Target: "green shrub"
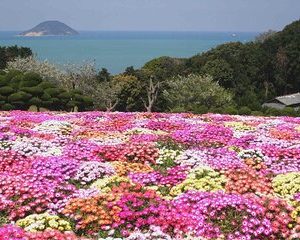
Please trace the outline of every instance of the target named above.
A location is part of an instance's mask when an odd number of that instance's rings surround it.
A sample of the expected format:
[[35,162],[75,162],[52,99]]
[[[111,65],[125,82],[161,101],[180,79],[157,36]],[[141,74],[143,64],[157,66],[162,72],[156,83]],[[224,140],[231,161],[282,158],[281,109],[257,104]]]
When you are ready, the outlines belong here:
[[56,98],[51,98],[51,102],[52,102],[51,106],[51,110],[64,110],[65,108],[65,103],[60,100],[62,99]]
[[9,96],[8,97],[8,101],[11,102],[19,102],[19,101],[21,102],[29,100],[32,96],[32,95],[21,91],[20,92],[14,93]]
[[43,107],[49,108],[51,110],[55,110],[55,108],[53,106],[53,101],[50,99],[51,100],[43,101],[43,105],[42,103]]
[[30,104],[28,105],[34,105],[38,107],[40,107],[42,104],[42,100],[37,97],[34,97],[30,99],[28,103]]
[[187,112],[186,111],[186,109],[184,107],[180,106],[177,106],[173,107],[171,110],[170,108],[170,112],[175,113]]
[[65,105],[72,110],[73,108],[77,106],[77,108],[80,104],[80,102],[71,100],[72,101],[70,101]]
[[6,96],[10,95],[16,91],[11,87],[7,86],[3,87],[1,87],[0,90],[0,94]]
[[14,109],[23,110],[27,110],[29,106],[28,101],[14,101],[10,103],[14,106]]
[[239,112],[240,115],[250,115],[251,113],[251,109],[249,107],[245,106],[244,106],[240,108],[238,112]]
[[88,106],[92,106],[93,104],[93,99],[91,97],[83,96],[82,95],[82,100],[84,104]]
[[253,116],[264,116],[264,113],[260,111],[252,111],[251,114]]
[[45,101],[50,101],[51,100],[51,96],[45,92],[41,97],[42,100]]
[[64,92],[60,94],[59,93],[58,98],[65,99],[69,99],[73,96],[71,94],[67,92]]
[[43,95],[44,91],[41,87],[36,86],[34,87],[26,87],[20,88],[20,90],[30,94],[34,96],[39,96]]
[[7,97],[0,95],[0,101],[4,101],[4,103],[7,99]]
[[45,92],[51,96],[52,97],[56,97],[61,94],[64,90],[63,90],[59,88],[47,88],[49,89],[45,89]]
[[23,80],[23,75],[21,74],[17,75],[16,75],[10,79],[9,86],[10,86],[15,89],[18,89],[20,86],[20,84]]
[[208,112],[208,107],[207,107],[203,105],[198,105],[200,106],[194,107],[194,111],[193,112],[197,114],[204,114]]
[[56,88],[54,84],[53,84],[49,82],[45,81],[41,83],[37,86],[44,89],[52,88]]
[[81,91],[77,89],[74,89],[70,91],[70,94],[75,95],[77,94],[82,95],[82,91]]
[[229,107],[225,107],[223,111],[223,113],[233,115],[237,115],[238,113],[237,109],[236,108],[232,106],[227,106]]
[[289,107],[286,107],[281,111],[281,115],[284,116],[296,116],[296,112],[293,108]]
[[280,110],[273,108],[267,108],[265,111],[265,115],[270,116],[280,116],[281,114],[281,110]]
[[210,113],[220,114],[224,113],[224,110],[222,108],[218,107],[211,107],[209,110]]
[[21,87],[31,87],[36,86],[42,82],[42,79],[39,74],[28,72],[30,73],[25,73],[23,79],[23,81],[21,81],[20,86]]
[[5,111],[9,111],[14,109],[14,106],[8,103],[5,104],[0,108]]
[[0,75],[0,86],[4,86],[8,85],[9,81],[4,75]]
[[5,76],[8,81],[11,81],[14,77],[18,76],[22,76],[22,73],[20,71],[14,70],[10,70]]

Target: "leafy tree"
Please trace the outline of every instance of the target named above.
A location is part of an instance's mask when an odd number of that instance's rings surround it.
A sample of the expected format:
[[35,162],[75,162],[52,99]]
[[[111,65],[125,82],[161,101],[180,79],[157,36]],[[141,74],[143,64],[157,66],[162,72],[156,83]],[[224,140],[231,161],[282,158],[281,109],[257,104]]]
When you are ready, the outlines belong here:
[[111,75],[106,68],[102,68],[101,71],[100,70],[96,77],[98,82],[100,82],[109,81],[111,77]]
[[136,72],[133,66],[128,67],[126,68],[124,73],[122,74],[130,76],[135,76]]
[[219,82],[221,86],[223,86],[227,88],[231,87],[231,85],[233,81],[233,76],[234,72],[229,63],[222,59],[215,59],[206,62],[202,69],[203,74],[206,74],[212,76],[215,81]]
[[139,73],[138,71],[137,76],[127,75],[116,75],[114,78],[115,81],[119,81],[124,83],[122,87],[122,89],[119,95],[120,100],[116,108],[119,111],[143,111],[144,109],[143,102],[142,104],[141,98],[145,92],[144,86],[143,85],[143,81],[139,78],[143,75]]
[[167,57],[159,57],[161,58],[154,59],[150,61],[143,66],[142,70],[147,71],[153,76],[157,79],[161,80],[165,80],[170,77],[172,76],[181,74],[182,76],[184,73],[184,61],[183,59]]
[[224,106],[228,104],[232,101],[232,95],[228,91],[221,87],[218,83],[213,81],[213,78],[209,76],[194,75],[190,75],[186,77],[179,76],[168,81],[169,86],[168,90],[164,90],[164,95],[169,101],[169,106],[170,110],[180,107],[186,111],[196,111],[198,106],[213,107],[220,107]]
[[95,94],[93,98],[95,103],[95,107],[100,109],[104,109],[109,112],[114,110],[119,102],[120,101],[119,96],[120,93],[122,89],[122,82],[112,81],[103,81],[98,85],[97,85]]

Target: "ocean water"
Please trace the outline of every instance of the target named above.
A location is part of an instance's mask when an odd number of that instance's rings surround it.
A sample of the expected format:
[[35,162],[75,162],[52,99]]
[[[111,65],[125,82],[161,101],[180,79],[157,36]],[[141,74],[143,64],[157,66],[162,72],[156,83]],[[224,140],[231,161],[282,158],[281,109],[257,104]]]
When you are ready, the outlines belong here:
[[148,61],[154,58],[162,56],[181,57],[189,57],[208,50],[222,43],[236,41],[245,42],[253,40],[258,33],[252,33],[212,32],[116,32],[103,31],[99,32],[82,32],[77,36],[62,36],[40,37],[22,37],[16,36],[19,32],[0,32],[0,46],[9,46],[14,45],[30,47],[40,60],[47,60],[56,64],[77,63],[79,64],[85,61],[95,61],[97,68],[106,67],[112,74],[123,72],[126,67],[131,66],[138,68],[142,66]]

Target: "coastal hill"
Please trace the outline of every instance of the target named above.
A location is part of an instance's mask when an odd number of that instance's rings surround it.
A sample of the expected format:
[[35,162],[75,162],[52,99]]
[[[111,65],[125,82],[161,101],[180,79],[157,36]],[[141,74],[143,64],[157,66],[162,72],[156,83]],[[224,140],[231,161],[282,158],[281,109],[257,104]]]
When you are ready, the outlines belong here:
[[23,36],[33,37],[44,36],[60,36],[75,35],[79,34],[79,33],[70,27],[63,23],[58,21],[47,21],[40,23],[40,24],[33,28],[18,35]]

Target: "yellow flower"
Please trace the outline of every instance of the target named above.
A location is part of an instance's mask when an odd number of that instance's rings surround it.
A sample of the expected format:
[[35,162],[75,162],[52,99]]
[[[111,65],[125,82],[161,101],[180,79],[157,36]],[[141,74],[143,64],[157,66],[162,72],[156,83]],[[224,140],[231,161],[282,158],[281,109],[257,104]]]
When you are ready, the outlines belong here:
[[71,230],[71,226],[69,222],[60,218],[60,217],[55,215],[51,215],[47,213],[43,213],[45,214],[34,214],[30,215],[23,219],[18,220],[16,223],[19,226],[23,228],[27,231],[34,232],[38,231],[42,231],[46,229],[54,229],[62,231],[66,231]]

